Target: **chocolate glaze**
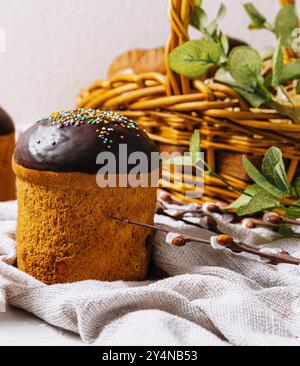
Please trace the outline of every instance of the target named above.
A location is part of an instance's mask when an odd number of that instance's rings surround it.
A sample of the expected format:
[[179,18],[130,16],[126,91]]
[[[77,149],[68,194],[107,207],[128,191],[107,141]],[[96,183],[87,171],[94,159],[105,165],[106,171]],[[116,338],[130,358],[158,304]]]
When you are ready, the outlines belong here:
[[126,144],[128,151],[127,158],[131,153],[138,152],[144,152],[148,158],[149,163],[143,172],[149,172],[157,167],[151,167],[151,153],[157,151],[156,147],[144,132],[138,128],[131,129],[126,127],[122,127],[120,123],[115,123],[115,121],[111,121],[104,127],[113,129],[110,133],[111,145],[105,144],[99,137],[99,132],[103,125],[85,123],[79,126],[71,125],[60,128],[58,125],[51,125],[51,120],[46,119],[38,122],[21,135],[17,143],[14,155],[15,162],[20,165],[26,168],[42,171],[65,172],[79,172],[89,174],[96,174],[100,168],[106,165],[107,161],[101,164],[97,164],[96,160],[99,153],[108,152],[114,154],[117,164],[116,173],[120,174],[124,173],[127,174],[136,164],[128,165],[127,170],[119,169],[119,144]]
[[13,122],[10,116],[0,107],[0,135],[6,135],[11,133],[15,131]]

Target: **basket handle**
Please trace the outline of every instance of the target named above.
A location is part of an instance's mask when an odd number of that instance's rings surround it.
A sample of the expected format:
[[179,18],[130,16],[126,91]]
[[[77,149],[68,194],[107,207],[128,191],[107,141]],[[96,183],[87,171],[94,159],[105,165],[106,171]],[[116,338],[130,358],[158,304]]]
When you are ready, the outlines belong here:
[[[165,61],[167,73],[167,95],[175,95],[186,94],[190,92],[191,88],[191,84],[190,80],[184,77],[177,74],[170,69],[168,63],[168,57],[171,51],[175,49],[175,48],[189,40],[189,36],[188,32],[190,16],[194,6],[194,0],[170,0],[169,14],[169,18],[171,27],[171,31],[165,49]],[[295,0],[279,0],[281,6],[290,5],[295,4]]]
[[282,6],[289,5],[293,5],[295,4],[295,0],[280,0],[281,7]]
[[189,40],[189,36],[188,32],[190,16],[194,6],[194,0],[170,0],[169,17],[171,28],[170,35],[165,48],[165,59],[167,74],[167,95],[176,95],[185,94],[190,91],[190,80],[177,74],[170,69],[168,63],[168,57],[171,51],[175,49],[175,48]]

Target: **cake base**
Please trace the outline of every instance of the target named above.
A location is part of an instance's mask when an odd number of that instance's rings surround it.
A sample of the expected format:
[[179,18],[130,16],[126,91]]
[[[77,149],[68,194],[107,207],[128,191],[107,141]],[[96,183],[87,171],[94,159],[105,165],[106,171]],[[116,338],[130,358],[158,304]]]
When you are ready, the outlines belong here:
[[145,279],[147,272],[151,249],[150,230],[120,223],[111,219],[112,216],[139,221],[152,225],[156,202],[156,188],[99,188],[96,183],[96,176],[79,173],[61,173],[45,172],[27,169],[13,162],[13,167],[17,176],[18,194],[18,209],[17,250],[18,268],[45,283],[50,284],[92,280],[114,281],[119,280],[135,281]]
[[11,165],[11,161],[15,145],[15,133],[13,132],[6,135],[0,135],[0,201],[5,202],[3,201],[8,201],[16,199],[16,192],[15,177],[12,170]]

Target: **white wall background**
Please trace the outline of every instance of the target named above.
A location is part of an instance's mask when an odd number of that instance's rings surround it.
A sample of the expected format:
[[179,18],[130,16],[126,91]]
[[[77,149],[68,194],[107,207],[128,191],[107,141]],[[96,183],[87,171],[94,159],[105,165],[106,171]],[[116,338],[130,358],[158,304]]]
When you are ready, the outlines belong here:
[[[18,126],[28,126],[44,115],[57,110],[74,107],[75,97],[81,88],[100,78],[104,78],[110,63],[119,53],[135,47],[154,47],[162,45],[166,40],[169,29],[167,16],[168,0],[0,0],[0,27],[6,31],[6,53],[0,53],[0,104],[8,110]],[[244,0],[223,0],[230,12],[223,24],[228,34],[233,34],[249,41],[255,46],[260,48],[273,41],[273,36],[264,32],[248,32],[247,27],[249,21],[242,7]],[[274,18],[278,8],[278,0],[252,0],[270,19]],[[215,13],[221,1],[217,0],[203,1],[210,15]]]

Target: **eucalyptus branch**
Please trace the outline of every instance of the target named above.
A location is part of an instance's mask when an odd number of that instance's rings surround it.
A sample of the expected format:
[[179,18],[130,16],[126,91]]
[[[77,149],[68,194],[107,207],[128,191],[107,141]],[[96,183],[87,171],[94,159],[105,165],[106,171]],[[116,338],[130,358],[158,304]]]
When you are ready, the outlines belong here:
[[266,21],[264,28],[266,30],[274,34],[275,30],[273,25],[271,23],[267,22]]
[[[169,56],[169,65],[172,70],[191,79],[207,76],[208,72],[217,67],[218,69],[215,75],[215,80],[230,86],[255,109],[263,105],[275,109],[278,113],[291,119],[296,123],[300,123],[300,108],[293,105],[293,101],[285,91],[282,85],[283,82],[288,82],[299,79],[300,71],[300,62],[296,60],[285,64],[282,49],[284,47],[292,48],[293,40],[292,31],[298,27],[298,22],[294,6],[289,5],[284,7],[277,15],[274,26],[250,3],[244,6],[252,20],[251,29],[267,29],[274,32],[279,41],[277,49],[274,53],[272,83],[268,85],[268,75],[263,78],[263,63],[260,53],[247,45],[230,48],[228,39],[220,30],[219,23],[225,14],[225,7],[222,5],[215,20],[211,24],[207,24],[207,17],[200,4],[196,4],[191,17],[191,24],[205,36],[201,40],[189,41],[173,50]],[[285,105],[275,100],[274,89],[280,89],[291,105]]]
[[283,45],[288,48],[292,48],[292,40],[291,33],[294,29],[298,28],[298,18],[296,13],[296,9],[294,5],[286,5],[282,7],[276,16],[274,23],[267,20],[267,18],[251,3],[245,3],[244,7],[252,22],[249,27],[251,29],[265,29],[273,33],[277,39],[283,39]]
[[[293,186],[289,183],[282,153],[277,147],[271,147],[266,153],[263,160],[261,172],[245,155],[243,158],[243,166],[249,177],[256,183],[243,191],[235,187],[228,181],[217,174],[203,159],[199,159],[198,163],[201,162],[207,169],[210,174],[215,177],[229,187],[242,195],[238,199],[226,208],[228,210],[235,210],[239,216],[251,215],[264,212],[269,210],[279,209],[285,212],[285,221],[281,223],[291,225],[296,225],[287,219],[300,218],[300,178],[295,180]],[[201,150],[200,131],[195,131],[190,141],[190,152],[192,156],[192,162],[198,155]],[[197,163],[194,163],[196,169],[200,169]]]

